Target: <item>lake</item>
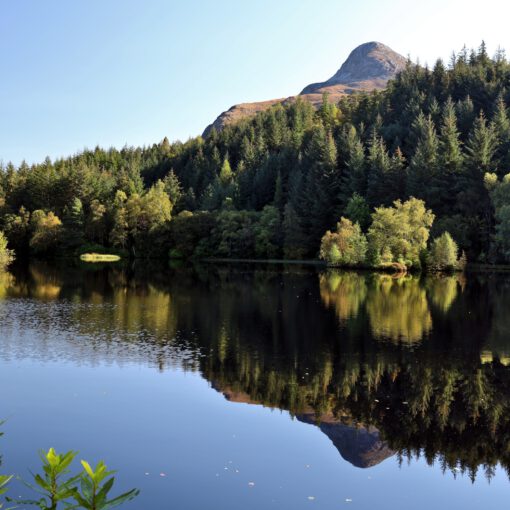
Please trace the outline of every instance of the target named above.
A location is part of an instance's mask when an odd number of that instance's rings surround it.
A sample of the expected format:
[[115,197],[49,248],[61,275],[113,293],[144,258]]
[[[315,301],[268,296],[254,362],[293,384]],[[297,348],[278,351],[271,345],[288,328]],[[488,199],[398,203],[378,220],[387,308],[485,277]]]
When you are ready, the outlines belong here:
[[[0,417],[6,420],[0,442],[2,473],[16,473],[30,480],[29,470],[39,469],[38,449],[79,450],[80,456],[94,463],[101,459],[118,471],[116,490],[141,488],[140,497],[122,508],[130,509],[365,509],[501,509],[510,492],[510,275],[491,273],[425,277],[346,272],[298,266],[210,265],[191,267],[59,267],[35,263],[0,276]],[[11,497],[30,495],[20,482],[13,483]]]

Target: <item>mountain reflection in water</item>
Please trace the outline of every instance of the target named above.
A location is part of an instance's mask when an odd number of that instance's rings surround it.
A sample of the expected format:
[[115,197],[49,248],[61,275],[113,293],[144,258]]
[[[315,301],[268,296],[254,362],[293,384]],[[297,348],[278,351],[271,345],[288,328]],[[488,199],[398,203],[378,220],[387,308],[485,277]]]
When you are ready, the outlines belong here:
[[[468,473],[473,480],[480,469],[491,479],[498,462],[510,473],[510,322],[510,278],[490,274],[395,278],[378,274],[318,270],[303,267],[215,266],[172,269],[105,268],[91,270],[34,264],[27,268],[18,268],[0,277],[1,358],[68,359],[80,364],[140,362],[165,370],[172,366],[198,372],[229,400],[287,410],[298,421],[319,426],[346,460],[358,467],[370,467],[394,455],[403,460],[422,456],[431,464],[437,461],[443,470]],[[38,330],[37,338],[27,333]]]

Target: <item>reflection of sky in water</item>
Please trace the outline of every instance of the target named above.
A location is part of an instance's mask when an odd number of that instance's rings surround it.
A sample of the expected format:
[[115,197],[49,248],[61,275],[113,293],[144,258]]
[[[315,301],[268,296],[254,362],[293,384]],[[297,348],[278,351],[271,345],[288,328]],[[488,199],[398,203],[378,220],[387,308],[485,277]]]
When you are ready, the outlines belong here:
[[[191,277],[172,272],[162,284],[106,272],[93,275],[33,269],[2,285],[0,307],[0,380],[4,389],[0,415],[8,419],[0,445],[5,471],[27,475],[27,467],[36,468],[38,448],[80,449],[82,456],[94,461],[102,458],[119,471],[119,488],[141,487],[143,496],[126,508],[332,508],[499,508],[508,490],[508,477],[499,467],[489,485],[480,469],[475,484],[455,469],[443,473],[439,461],[429,467],[424,457],[399,466],[398,458],[368,419],[389,433],[395,447],[418,438],[406,428],[406,413],[417,412],[417,423],[424,424],[433,402],[438,405],[452,376],[457,390],[468,379],[475,382],[466,394],[471,398],[481,389],[497,396],[503,414],[507,414],[506,392],[493,385],[496,377],[507,382],[504,306],[510,296],[504,281],[469,278],[393,280],[383,275],[323,274],[307,271],[269,274],[248,271]],[[481,422],[492,410],[467,405],[462,396],[454,412],[478,412]],[[494,442],[481,423],[472,437]],[[429,411],[421,417],[418,403]],[[480,297],[489,297],[481,310]]]

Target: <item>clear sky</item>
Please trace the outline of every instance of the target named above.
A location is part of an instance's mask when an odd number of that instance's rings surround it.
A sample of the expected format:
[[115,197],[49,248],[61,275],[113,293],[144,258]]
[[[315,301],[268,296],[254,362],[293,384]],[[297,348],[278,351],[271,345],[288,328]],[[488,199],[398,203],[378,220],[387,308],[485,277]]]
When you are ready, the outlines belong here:
[[438,56],[448,60],[451,53],[464,45],[477,47],[483,38],[492,54],[500,44],[510,52],[510,2],[503,0],[275,0],[0,0],[0,160],[18,163],[23,159],[32,162],[74,153],[86,147],[102,146],[145,145],[159,141],[166,135],[171,141],[197,135],[221,112],[236,103],[284,97],[298,93],[308,83],[327,79],[335,72],[356,45],[373,40],[383,42],[404,55],[432,64]]

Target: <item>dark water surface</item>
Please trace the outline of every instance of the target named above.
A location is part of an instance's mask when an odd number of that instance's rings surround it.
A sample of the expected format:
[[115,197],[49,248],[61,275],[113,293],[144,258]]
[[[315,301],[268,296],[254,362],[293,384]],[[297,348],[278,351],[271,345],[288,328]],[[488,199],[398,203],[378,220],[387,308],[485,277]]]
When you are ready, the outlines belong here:
[[[60,268],[37,264],[0,276],[0,417],[7,419],[0,445],[3,472],[29,477],[28,469],[37,469],[39,448],[77,449],[82,457],[94,462],[102,458],[119,471],[117,490],[139,487],[142,495],[125,509],[342,509],[502,509],[508,506],[510,461],[510,278],[501,274],[479,274],[424,278],[387,276],[280,266],[213,266],[190,268],[100,269]],[[16,482],[11,495],[27,495],[26,489]]]

